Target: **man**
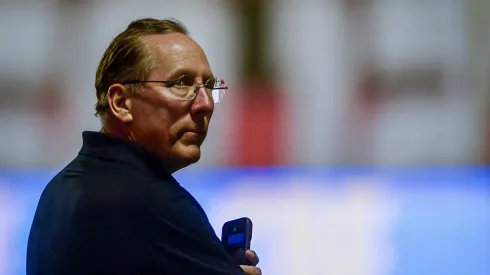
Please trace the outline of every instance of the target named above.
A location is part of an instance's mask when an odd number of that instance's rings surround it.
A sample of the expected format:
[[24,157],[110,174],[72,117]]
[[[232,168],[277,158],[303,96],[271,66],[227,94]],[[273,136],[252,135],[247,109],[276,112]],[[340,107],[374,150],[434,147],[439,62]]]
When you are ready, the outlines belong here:
[[[200,157],[200,146],[204,140],[214,108],[214,102],[219,100],[225,88],[222,82],[214,77],[203,50],[189,36],[184,26],[172,20],[141,19],[133,22],[113,40],[103,56],[96,74],[97,114],[102,120],[102,132],[83,132],[83,145],[77,157],[48,184],[40,199],[29,237],[27,257],[27,275],[88,274],[260,274],[260,268],[253,266],[238,266],[225,251],[198,202],[172,177],[172,173],[198,161]],[[255,266],[259,258],[251,251],[247,251],[247,257]]]

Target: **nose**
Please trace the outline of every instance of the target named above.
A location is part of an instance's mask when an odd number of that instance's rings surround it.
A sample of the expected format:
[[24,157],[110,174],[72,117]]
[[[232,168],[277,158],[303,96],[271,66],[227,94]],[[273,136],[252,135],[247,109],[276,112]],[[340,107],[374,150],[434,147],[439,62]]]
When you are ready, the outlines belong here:
[[211,96],[207,93],[205,88],[202,86],[200,87],[199,87],[196,93],[196,96],[191,107],[191,114],[196,115],[208,116],[212,115],[212,114],[214,110],[214,101]]

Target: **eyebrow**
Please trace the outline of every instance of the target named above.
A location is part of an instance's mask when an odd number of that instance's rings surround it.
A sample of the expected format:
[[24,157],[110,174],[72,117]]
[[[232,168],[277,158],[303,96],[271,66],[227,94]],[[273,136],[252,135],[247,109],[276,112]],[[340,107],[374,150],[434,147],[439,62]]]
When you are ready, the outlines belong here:
[[[196,72],[190,69],[181,68],[172,72],[168,80],[173,80],[178,78],[184,75],[189,76],[193,78],[196,78],[197,76]],[[203,83],[212,78],[216,78],[215,77],[211,72],[210,74],[206,74],[202,76]]]

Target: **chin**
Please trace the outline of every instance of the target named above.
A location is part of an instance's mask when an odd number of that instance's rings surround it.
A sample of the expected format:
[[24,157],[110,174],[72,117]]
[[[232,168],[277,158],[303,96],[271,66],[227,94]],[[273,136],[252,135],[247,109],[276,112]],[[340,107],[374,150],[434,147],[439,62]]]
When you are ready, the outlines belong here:
[[172,174],[177,171],[186,167],[199,161],[201,155],[199,146],[195,145],[181,145],[171,151],[172,157],[168,165],[169,172]]
[[201,151],[199,146],[197,145],[184,145],[181,149],[180,147],[177,155],[184,161],[190,164],[192,164],[198,162],[201,156]]

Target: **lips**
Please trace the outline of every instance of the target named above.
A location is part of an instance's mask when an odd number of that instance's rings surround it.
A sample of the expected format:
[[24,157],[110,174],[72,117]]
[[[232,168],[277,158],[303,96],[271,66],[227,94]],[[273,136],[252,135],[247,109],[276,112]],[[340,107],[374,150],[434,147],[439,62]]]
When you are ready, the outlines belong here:
[[189,134],[199,136],[205,136],[206,133],[204,132],[188,131],[184,132],[184,135],[187,134]]
[[178,136],[179,139],[183,137],[187,137],[191,138],[202,139],[206,136],[206,132],[204,131],[188,130],[184,130],[180,132]]

